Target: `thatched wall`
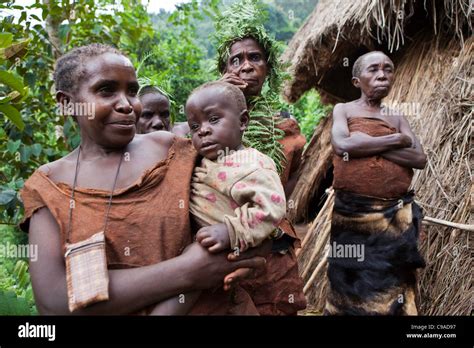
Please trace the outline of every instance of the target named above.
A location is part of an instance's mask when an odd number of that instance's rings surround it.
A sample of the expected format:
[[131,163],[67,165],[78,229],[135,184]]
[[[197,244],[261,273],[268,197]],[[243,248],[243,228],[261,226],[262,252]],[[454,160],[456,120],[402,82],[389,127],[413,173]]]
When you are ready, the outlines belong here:
[[[427,216],[465,224],[473,224],[470,212],[471,208],[472,162],[472,128],[474,98],[472,85],[474,77],[474,38],[469,38],[461,51],[458,42],[448,42],[440,37],[429,37],[420,36],[399,62],[397,74],[398,83],[389,97],[390,101],[418,103],[420,107],[420,115],[409,120],[415,132],[421,139],[428,157],[428,166],[422,171],[417,171],[413,184],[417,192],[417,199]],[[435,315],[450,314],[470,314],[472,297],[472,260],[469,239],[471,233],[444,227],[430,226],[425,229],[426,235],[422,243],[422,251],[428,265],[420,277],[421,305],[422,313]]]
[[330,141],[330,132],[332,124],[332,117],[329,115],[321,120],[302,156],[299,177],[290,199],[291,203],[288,210],[287,217],[291,222],[298,222],[307,219],[311,211],[316,211],[318,203],[317,198],[324,192],[318,192],[322,182],[325,178],[327,171],[331,168],[332,149]]
[[291,64],[290,71],[292,78],[286,86],[284,92],[285,97],[291,102],[296,101],[306,91],[314,87],[325,92],[334,101],[351,100],[359,96],[357,90],[353,88],[350,82],[352,64],[356,58],[367,51],[378,49],[390,52],[400,52],[410,43],[412,34],[428,27],[434,34],[445,33],[452,39],[462,42],[472,34],[472,10],[467,0],[321,0],[313,12],[295,35],[284,54],[283,59]]
[[[458,13],[464,2],[447,1],[435,11],[430,1],[421,2],[428,9],[420,8],[420,2],[403,1],[405,9],[413,8],[412,19],[417,18],[416,26],[406,22],[401,33],[409,36],[391,36],[390,40],[382,35],[378,37],[372,33],[384,33],[382,29],[374,27],[382,23],[381,19],[374,21],[380,8],[367,16],[372,25],[370,35],[361,35],[360,28],[365,25],[360,22],[342,22],[338,19],[329,20],[328,9],[318,9],[309,19],[309,23],[318,23],[325,19],[329,25],[314,29],[319,33],[316,37],[307,24],[300,31],[300,35],[305,33],[310,36],[296,38],[292,46],[294,50],[293,55],[287,53],[287,57],[292,57],[294,78],[286,90],[289,100],[295,100],[307,89],[313,87],[334,96],[334,100],[352,100],[352,92],[334,85],[340,84],[344,75],[351,67],[338,66],[341,53],[355,58],[359,52],[372,48],[388,51],[399,42],[399,50],[391,54],[395,64],[396,72],[394,88],[385,102],[406,105],[417,112],[408,116],[408,120],[421,141],[428,156],[428,166],[422,171],[416,171],[413,183],[417,193],[417,199],[427,216],[463,224],[473,224],[471,215],[473,203],[471,199],[472,185],[472,145],[474,40],[463,16],[454,17],[453,13]],[[466,315],[471,313],[473,293],[472,280],[472,232],[440,226],[425,225],[420,243],[422,252],[427,262],[427,267],[420,273],[419,288],[420,313],[432,315]],[[305,271],[305,282],[313,276],[306,289],[309,302],[318,309],[322,309],[327,283],[325,277],[324,248],[319,247],[315,255],[315,246],[325,242],[331,207],[329,204],[311,226],[304,248],[299,254],[301,272]],[[316,190],[305,177],[298,184],[292,199],[303,205],[311,201],[311,193]],[[316,172],[330,163],[320,163],[311,159],[305,159],[305,163],[313,163],[303,168],[302,175],[318,178],[322,172]],[[312,141],[305,153],[327,152],[327,139],[320,136]],[[347,4],[338,11],[341,18],[356,18],[353,12],[349,15],[343,11],[354,11],[358,12],[369,9],[359,1],[360,8]],[[333,50],[337,34],[338,47],[333,57],[324,55]],[[346,44],[347,35],[359,36],[359,39]],[[445,16],[443,29],[438,28],[440,17]],[[294,213],[295,218],[304,217],[304,209],[300,207],[300,214]],[[380,1],[387,5],[400,4],[400,1]],[[339,21],[338,32],[331,29],[335,21]],[[321,49],[323,55],[320,63],[318,53]],[[315,58],[316,65],[307,63]],[[323,134],[321,127],[315,131]],[[318,17],[319,10],[323,19]]]

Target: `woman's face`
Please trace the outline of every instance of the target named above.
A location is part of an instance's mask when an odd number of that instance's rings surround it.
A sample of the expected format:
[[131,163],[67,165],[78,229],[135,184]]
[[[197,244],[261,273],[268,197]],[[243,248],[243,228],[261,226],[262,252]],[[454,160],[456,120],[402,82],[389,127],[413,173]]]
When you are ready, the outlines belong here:
[[143,134],[161,130],[170,131],[170,107],[168,98],[158,93],[148,93],[140,97],[143,110],[137,125],[138,133]]
[[247,38],[236,42],[231,46],[226,68],[226,73],[231,73],[235,74],[247,83],[247,86],[243,92],[246,97],[256,96],[260,95],[264,83],[268,73],[268,69],[265,52],[255,40],[251,38]]
[[86,117],[82,114],[75,113],[80,127],[83,141],[87,139],[106,148],[121,148],[131,142],[136,132],[136,126],[142,110],[141,104],[137,96],[139,86],[136,77],[135,70],[129,59],[121,55],[108,53],[92,58],[85,63],[85,75],[72,101],[75,108],[84,103],[92,113],[88,112]]
[[364,57],[363,59],[361,71],[359,77],[353,78],[353,84],[358,88],[370,99],[381,99],[387,96],[389,93],[393,84],[394,76],[394,65],[390,58],[384,54],[379,52],[374,52]]

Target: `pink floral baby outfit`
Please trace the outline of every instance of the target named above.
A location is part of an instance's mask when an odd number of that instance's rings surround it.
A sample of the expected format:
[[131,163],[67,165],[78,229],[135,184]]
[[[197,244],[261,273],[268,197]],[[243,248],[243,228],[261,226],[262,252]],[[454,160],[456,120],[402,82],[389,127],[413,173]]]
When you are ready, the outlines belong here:
[[190,210],[195,220],[201,227],[224,222],[228,228],[232,249],[236,248],[244,252],[247,248],[257,246],[269,237],[277,237],[279,223],[286,215],[286,203],[284,190],[273,160],[253,148],[245,148],[221,157],[214,161],[203,158],[200,166],[195,167],[192,179],[191,188]]

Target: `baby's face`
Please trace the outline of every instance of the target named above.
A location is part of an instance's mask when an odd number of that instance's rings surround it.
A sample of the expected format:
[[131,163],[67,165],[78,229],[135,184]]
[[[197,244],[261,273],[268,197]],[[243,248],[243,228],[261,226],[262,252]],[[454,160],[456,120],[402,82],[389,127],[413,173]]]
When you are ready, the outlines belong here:
[[224,94],[221,86],[211,86],[193,94],[188,101],[186,105],[186,114],[191,132],[193,145],[200,155],[209,159],[214,160],[229,153],[230,150],[238,150],[242,143],[241,138],[244,131],[248,123],[248,115],[239,110],[235,102]]

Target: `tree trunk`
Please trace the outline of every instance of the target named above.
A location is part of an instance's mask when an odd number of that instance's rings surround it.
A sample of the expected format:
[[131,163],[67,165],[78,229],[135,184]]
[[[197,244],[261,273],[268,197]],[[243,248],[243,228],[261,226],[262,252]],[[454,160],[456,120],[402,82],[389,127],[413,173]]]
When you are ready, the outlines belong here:
[[53,48],[53,52],[55,59],[62,55],[63,49],[61,41],[59,37],[59,26],[63,20],[64,14],[60,16],[56,16],[52,15],[52,7],[55,5],[54,0],[42,0],[43,4],[47,6],[49,13],[45,21],[46,31],[48,35],[49,42],[50,42]]

